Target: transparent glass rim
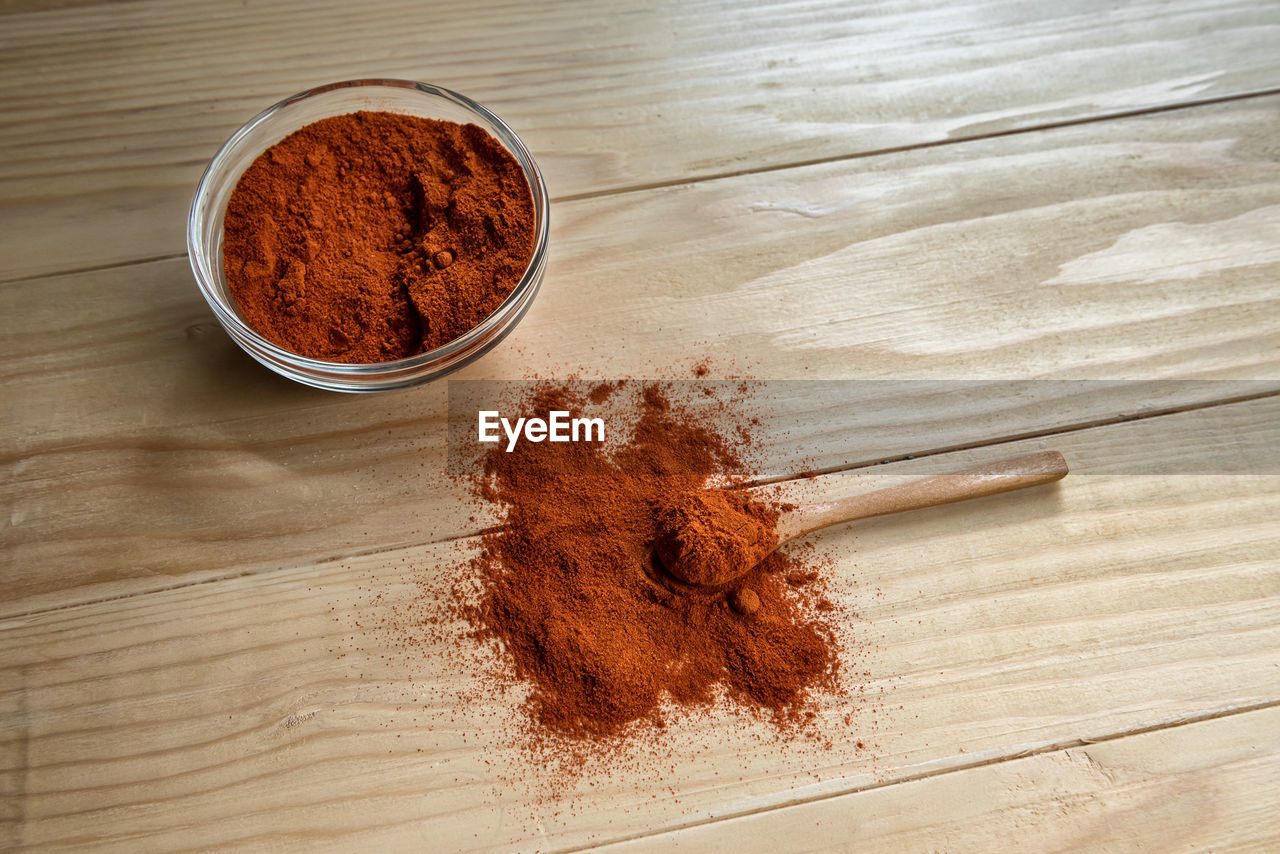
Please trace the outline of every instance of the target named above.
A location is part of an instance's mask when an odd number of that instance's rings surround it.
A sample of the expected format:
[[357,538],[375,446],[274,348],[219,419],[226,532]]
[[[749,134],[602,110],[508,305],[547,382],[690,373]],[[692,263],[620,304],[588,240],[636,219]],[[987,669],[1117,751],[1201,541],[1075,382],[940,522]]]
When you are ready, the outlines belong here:
[[[525,313],[537,291],[545,268],[549,228],[549,197],[541,171],[519,136],[501,118],[473,99],[443,87],[410,80],[369,78],[336,82],[308,89],[273,104],[248,121],[224,142],[205,169],[193,195],[187,222],[187,255],[199,289],[219,321],[239,346],[267,367],[294,380],[320,388],[342,391],[380,391],[417,385],[463,366],[498,344]],[[208,196],[213,178],[226,170],[244,139],[283,110],[304,100],[337,90],[359,87],[380,87],[415,91],[451,102],[489,123],[497,139],[519,163],[532,194],[536,227],[533,252],[519,282],[503,302],[481,322],[466,333],[434,349],[393,361],[370,363],[345,363],[313,359],[283,348],[266,339],[240,317],[236,308],[225,300],[212,283],[218,279],[217,268],[201,227],[201,208]],[[344,384],[343,380],[355,381],[354,387]],[[385,385],[376,381],[381,377],[388,379]]]

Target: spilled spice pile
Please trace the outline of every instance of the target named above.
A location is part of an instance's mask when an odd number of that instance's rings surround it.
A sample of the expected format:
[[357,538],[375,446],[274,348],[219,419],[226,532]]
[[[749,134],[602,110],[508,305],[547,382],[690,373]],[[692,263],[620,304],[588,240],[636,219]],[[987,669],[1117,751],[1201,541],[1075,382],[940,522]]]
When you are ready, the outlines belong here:
[[[486,451],[474,482],[479,498],[499,505],[506,523],[483,537],[482,553],[474,564],[480,588],[462,608],[477,637],[493,641],[516,678],[532,687],[527,703],[534,736],[583,756],[601,743],[665,726],[668,709],[684,713],[708,709],[722,694],[740,708],[771,720],[781,731],[799,731],[813,715],[815,692],[835,689],[839,664],[817,574],[786,553],[773,553],[724,592],[701,596],[674,592],[661,582],[651,558],[660,518],[672,509],[671,498],[705,488],[710,477],[739,481],[747,474],[742,445],[670,399],[660,386],[617,383],[582,390],[546,382],[521,404],[520,414],[547,418],[551,410],[566,410],[576,417],[623,387],[636,391],[632,427],[613,443],[520,443],[510,454],[499,448]],[[738,504],[766,527],[778,518],[776,507]]]
[[443,345],[475,327],[504,301],[522,277],[532,253],[534,228],[532,196],[519,164],[504,147],[479,127],[386,112],[362,112],[322,119],[295,132],[261,154],[242,175],[227,206],[222,259],[228,284],[243,316],[255,330],[278,346],[308,357],[348,363],[371,363],[395,360]]

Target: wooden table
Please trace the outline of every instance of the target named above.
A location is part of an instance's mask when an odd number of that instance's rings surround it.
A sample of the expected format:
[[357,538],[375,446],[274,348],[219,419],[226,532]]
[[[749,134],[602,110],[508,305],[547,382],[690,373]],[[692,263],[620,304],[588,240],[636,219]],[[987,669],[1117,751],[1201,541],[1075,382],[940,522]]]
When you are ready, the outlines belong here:
[[[247,3],[6,0],[0,7],[0,322],[3,326],[3,601],[0,630],[0,846],[9,849],[692,851],[1277,850],[1280,830],[1280,4],[1248,0],[1022,3],[926,0],[864,5],[813,0],[778,3]],[[362,75],[430,80],[470,94],[510,121],[542,164],[553,198],[552,254],[542,294],[513,337],[458,378],[514,378],[579,370],[589,376],[685,376],[693,358],[713,352],[718,368],[768,379],[1092,381],[1094,394],[952,422],[907,396],[869,447],[839,430],[814,432],[803,447],[848,484],[1047,446],[1063,450],[1076,472],[1056,489],[831,530],[819,541],[847,573],[849,697],[822,701],[830,748],[771,742],[766,728],[726,715],[677,729],[669,745],[679,757],[600,774],[550,801],[507,745],[516,693],[458,709],[469,678],[427,648],[407,658],[377,626],[475,546],[476,521],[444,469],[447,384],[356,398],[296,387],[250,362],[219,328],[195,288],[184,253],[185,208],[204,164],[233,129],[266,105],[308,86]],[[813,424],[839,413],[815,403]]]

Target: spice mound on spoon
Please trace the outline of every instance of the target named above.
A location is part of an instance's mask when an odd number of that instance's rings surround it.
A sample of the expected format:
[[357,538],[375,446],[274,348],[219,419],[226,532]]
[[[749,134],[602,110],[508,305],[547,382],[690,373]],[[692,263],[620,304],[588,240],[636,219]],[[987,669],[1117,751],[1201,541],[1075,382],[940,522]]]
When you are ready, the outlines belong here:
[[1069,472],[1066,461],[1058,451],[1047,451],[994,462],[952,473],[927,478],[829,502],[784,506],[780,511],[737,492],[717,489],[682,493],[663,506],[657,518],[658,529],[653,549],[665,574],[678,583],[700,590],[719,590],[743,576],[779,546],[822,528],[859,519],[923,508],[1035,486],[1059,480]]
[[664,503],[657,516],[658,534],[654,546],[656,554],[668,572],[683,582],[701,587],[719,588],[735,580],[756,565],[780,544],[775,528],[780,515],[778,510],[753,500],[742,493],[717,489],[681,492]]

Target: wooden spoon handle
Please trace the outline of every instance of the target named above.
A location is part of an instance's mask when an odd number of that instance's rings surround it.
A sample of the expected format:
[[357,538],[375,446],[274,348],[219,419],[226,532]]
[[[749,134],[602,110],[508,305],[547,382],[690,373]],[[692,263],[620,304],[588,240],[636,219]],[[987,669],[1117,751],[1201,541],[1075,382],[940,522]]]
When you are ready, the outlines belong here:
[[1045,451],[990,463],[949,474],[935,476],[829,502],[800,505],[780,517],[776,528],[780,544],[828,526],[849,521],[933,506],[1015,490],[1056,481],[1068,474],[1067,462],[1058,451]]

